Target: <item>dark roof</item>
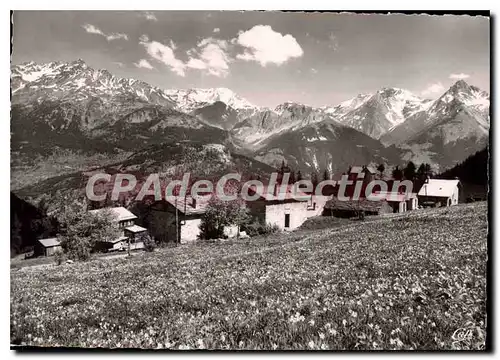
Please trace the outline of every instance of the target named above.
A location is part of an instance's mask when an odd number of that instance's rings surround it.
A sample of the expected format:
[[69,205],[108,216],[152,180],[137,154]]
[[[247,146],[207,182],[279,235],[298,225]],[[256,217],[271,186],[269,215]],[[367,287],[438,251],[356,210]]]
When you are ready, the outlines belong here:
[[295,189],[294,184],[290,184],[284,185],[278,184],[271,190],[268,185],[259,188],[253,187],[249,188],[249,195],[257,194],[261,195],[259,199],[268,202],[272,203],[281,202],[291,202],[289,201],[300,202],[307,201],[311,199],[312,195],[304,192],[299,189]]
[[184,197],[182,196],[174,197],[176,196],[169,196],[165,198],[166,203],[167,202],[183,214],[187,215],[191,215],[198,214],[200,215],[205,213],[209,204],[212,195],[202,196],[198,196],[197,198],[193,198],[193,197],[189,195]]
[[325,209],[337,210],[356,211],[360,210],[372,212],[378,212],[381,208],[383,206],[387,204],[387,201],[384,200],[380,201],[374,201],[368,200],[364,198],[359,200],[352,200],[342,201],[336,198],[332,198],[334,199],[327,201],[325,205]]

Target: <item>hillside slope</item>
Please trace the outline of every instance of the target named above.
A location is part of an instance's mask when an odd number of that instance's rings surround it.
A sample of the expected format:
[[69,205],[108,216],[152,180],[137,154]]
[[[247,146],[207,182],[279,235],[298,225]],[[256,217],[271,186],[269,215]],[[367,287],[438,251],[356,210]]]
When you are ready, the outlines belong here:
[[[182,179],[185,173],[189,173],[192,182],[198,179],[217,181],[224,175],[231,173],[241,173],[243,179],[260,177],[265,180],[274,169],[260,161],[235,153],[222,144],[186,142],[156,144],[134,152],[127,158],[114,163],[99,167],[94,167],[90,170],[79,171],[52,177],[16,190],[16,194],[21,197],[39,198],[42,194],[54,195],[58,192],[78,197],[85,197],[85,187],[90,176],[97,173],[105,173],[113,175],[120,173],[133,174],[137,180],[136,189],[122,199],[125,203],[129,203],[137,194],[145,180],[152,174],[159,174],[161,178],[167,180]],[[114,177],[102,190],[111,193]]]
[[[103,260],[65,265],[47,270],[28,270],[11,272],[11,343],[40,346],[120,347],[186,349],[307,350],[450,350],[455,349],[478,350],[485,347],[486,316],[487,206],[483,203],[414,212],[401,216],[373,219],[334,229],[294,232],[262,239],[216,243],[203,243],[163,250],[126,259]],[[471,323],[471,342],[457,342],[451,339],[458,326]],[[116,337],[110,337],[107,329],[112,329]],[[103,327],[95,325],[97,316]]]

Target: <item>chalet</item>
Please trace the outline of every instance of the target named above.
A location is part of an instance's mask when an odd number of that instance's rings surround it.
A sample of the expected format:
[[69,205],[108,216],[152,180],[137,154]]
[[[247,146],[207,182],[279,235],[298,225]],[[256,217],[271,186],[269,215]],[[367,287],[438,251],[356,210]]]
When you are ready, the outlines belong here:
[[[206,211],[212,195],[206,196],[193,197],[190,195],[182,197],[172,196],[160,201],[155,202],[150,208],[151,212],[150,230],[155,239],[164,242],[188,243],[196,241],[199,237],[201,220],[203,215]],[[227,237],[233,237],[237,235],[238,231],[237,226],[227,226],[224,231]]]
[[422,206],[427,207],[453,206],[458,204],[459,194],[459,188],[460,184],[459,180],[428,179],[419,190],[418,195],[419,202]]
[[342,218],[350,218],[357,217],[362,213],[365,215],[379,215],[391,213],[393,212],[393,207],[386,200],[372,201],[365,198],[357,200],[351,200],[343,201],[334,197],[325,203],[323,214],[325,216],[332,216]]
[[256,200],[246,202],[252,216],[263,223],[277,226],[281,229],[286,231],[295,229],[304,223],[306,219],[322,214],[324,206],[329,197],[304,194],[299,194],[301,199],[296,199],[293,195],[293,186],[286,186],[283,192],[280,186],[274,189],[275,191],[268,192],[266,187],[259,191],[260,197]]
[[57,251],[62,250],[61,245],[58,239],[54,237],[53,238],[39,239],[36,241],[34,250],[35,254],[39,255],[48,256],[52,256]]
[[128,249],[130,240],[130,248],[131,250],[144,248],[143,243],[139,238],[148,230],[135,224],[135,221],[138,217],[124,207],[114,207],[112,208],[107,208],[92,210],[89,213],[98,214],[106,210],[110,210],[118,224],[118,227],[120,232],[118,237],[108,242],[108,246],[106,247],[109,251],[124,250]]

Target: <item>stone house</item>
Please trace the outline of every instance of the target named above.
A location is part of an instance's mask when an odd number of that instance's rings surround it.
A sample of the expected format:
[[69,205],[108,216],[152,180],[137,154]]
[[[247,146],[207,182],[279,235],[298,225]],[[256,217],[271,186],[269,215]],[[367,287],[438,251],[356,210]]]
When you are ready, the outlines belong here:
[[274,191],[269,193],[265,187],[258,192],[260,196],[257,200],[251,201],[247,201],[247,206],[252,216],[265,224],[276,225],[282,230],[288,231],[293,230],[301,226],[308,218],[321,215],[324,207],[329,197],[325,196],[308,195],[303,193],[299,194],[301,199],[294,198],[292,186],[287,186],[285,190],[280,193],[281,187]]
[[[212,195],[195,197],[188,195],[183,197],[177,197],[173,196],[153,203],[150,209],[150,231],[155,238],[161,242],[172,242],[184,244],[196,241],[200,235],[200,226],[202,217],[205,212]],[[237,226],[227,226],[224,231],[227,237],[233,237],[237,235],[238,231]]]

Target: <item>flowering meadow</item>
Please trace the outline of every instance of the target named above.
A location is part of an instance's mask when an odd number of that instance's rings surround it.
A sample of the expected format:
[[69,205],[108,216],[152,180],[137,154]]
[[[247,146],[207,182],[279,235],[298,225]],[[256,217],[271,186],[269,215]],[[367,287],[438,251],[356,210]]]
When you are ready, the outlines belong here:
[[486,335],[486,281],[488,224],[486,203],[475,203],[448,208],[421,210],[399,216],[383,217],[349,222],[336,227],[274,235],[270,237],[220,242],[208,242],[163,249],[126,258],[98,259],[84,263],[65,264],[46,269],[13,269],[11,273],[11,343],[15,345],[115,348],[185,349],[348,350],[476,350],[484,348]]

